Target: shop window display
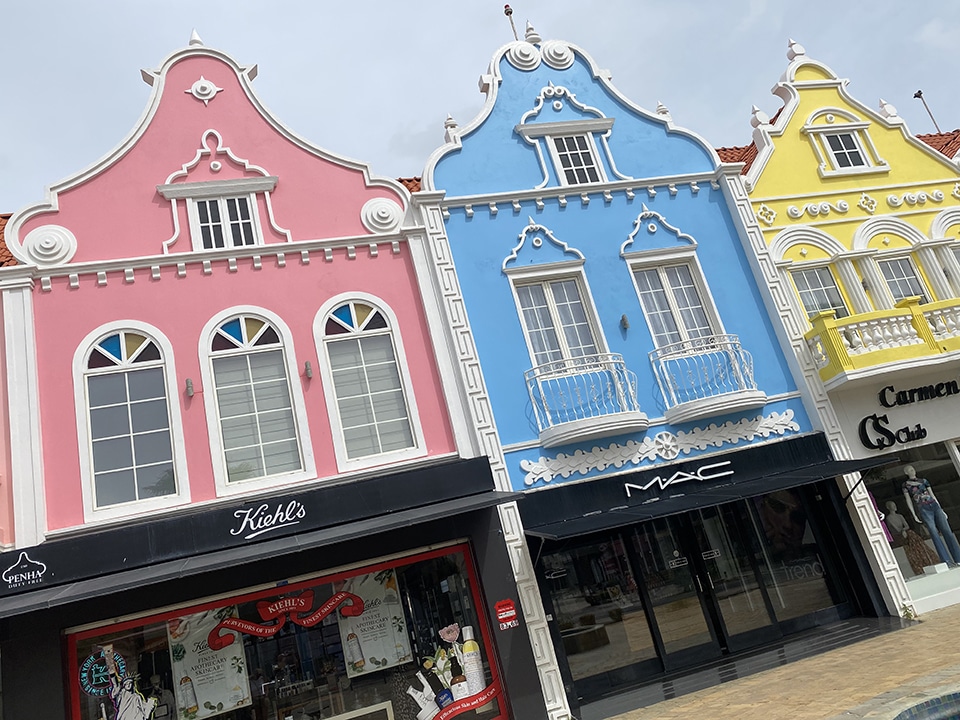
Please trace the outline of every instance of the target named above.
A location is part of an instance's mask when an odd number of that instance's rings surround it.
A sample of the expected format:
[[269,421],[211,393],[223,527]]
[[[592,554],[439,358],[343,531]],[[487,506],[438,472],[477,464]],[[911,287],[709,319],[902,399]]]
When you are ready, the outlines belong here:
[[495,660],[490,656],[491,640],[478,603],[475,574],[463,545],[383,564],[317,578],[221,600],[156,614],[150,617],[68,633],[71,660],[72,716],[75,720],[217,719],[222,720],[318,720],[332,717],[351,720],[443,720],[464,715],[492,720],[507,717]]
[[960,521],[960,479],[947,446],[941,442],[922,447],[898,451],[896,462],[872,470],[865,474],[865,483],[882,517],[884,529],[902,571],[907,579],[924,574],[924,568],[941,563],[953,567],[960,563],[960,545],[954,532]]

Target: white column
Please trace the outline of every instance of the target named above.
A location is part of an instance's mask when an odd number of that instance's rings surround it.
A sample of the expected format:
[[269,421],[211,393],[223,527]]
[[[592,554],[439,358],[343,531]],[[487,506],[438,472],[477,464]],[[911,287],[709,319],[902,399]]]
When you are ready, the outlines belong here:
[[869,312],[873,309],[851,259],[847,258],[838,258],[835,264],[840,280],[852,304],[851,313],[856,314]]
[[960,298],[960,264],[954,251],[954,245],[940,245],[935,250],[937,257],[944,272],[947,277],[952,293],[950,297],[956,298]]
[[930,300],[944,300],[953,297],[952,289],[938,259],[934,249],[930,247],[918,246],[915,250],[916,257],[933,291],[934,297]]
[[877,310],[894,309],[895,301],[889,288],[872,255],[870,256],[857,258],[856,265],[867,286],[866,289]]
[[2,298],[7,401],[8,405],[10,456],[11,463],[15,545],[19,548],[37,545],[44,540],[46,529],[39,405],[38,375],[33,305],[33,267],[3,269],[0,273],[0,291]]

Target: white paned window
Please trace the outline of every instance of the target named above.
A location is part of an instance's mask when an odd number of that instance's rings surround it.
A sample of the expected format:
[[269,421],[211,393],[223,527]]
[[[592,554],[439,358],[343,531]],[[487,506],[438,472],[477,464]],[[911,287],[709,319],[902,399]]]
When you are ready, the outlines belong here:
[[227,482],[230,483],[297,472],[304,469],[283,346],[276,329],[261,318],[250,316],[238,316],[221,323],[213,335],[210,347],[212,371]]
[[599,182],[602,178],[592,142],[587,135],[576,135],[563,137],[551,137],[552,149],[557,162],[557,170],[563,184],[572,185]]
[[98,509],[178,494],[174,463],[169,409],[163,359],[157,342],[143,334],[121,330],[98,341],[87,356],[85,371],[89,448],[93,474],[93,508]]
[[351,301],[337,307],[327,315],[323,325],[323,335],[346,459],[350,461],[404,451],[417,447],[417,439],[411,416],[410,405],[388,318],[379,308],[365,302]]
[[840,169],[865,166],[868,164],[865,155],[858,142],[856,135],[852,131],[833,134],[824,134],[823,137],[826,142],[833,159],[834,167]]
[[597,355],[599,350],[578,283],[575,279],[568,278],[542,282],[518,285],[516,289],[528,344],[533,355],[536,366],[566,359]]
[[195,233],[194,244],[197,249],[214,249],[255,245],[260,243],[259,234],[252,208],[255,207],[248,196],[237,197],[198,199],[192,202],[193,221],[195,225]]
[[886,260],[879,260],[878,264],[889,289],[896,302],[911,297],[921,297],[921,303],[928,303],[928,295],[924,286],[919,277],[911,260],[906,257],[902,257]]
[[690,265],[682,264],[640,268],[635,268],[633,272],[644,313],[657,347],[661,347],[677,342],[707,337],[715,333]]
[[834,310],[837,318],[847,317],[849,313],[834,277],[829,268],[824,267],[809,269],[793,270],[791,274],[805,311],[810,318],[822,312]]

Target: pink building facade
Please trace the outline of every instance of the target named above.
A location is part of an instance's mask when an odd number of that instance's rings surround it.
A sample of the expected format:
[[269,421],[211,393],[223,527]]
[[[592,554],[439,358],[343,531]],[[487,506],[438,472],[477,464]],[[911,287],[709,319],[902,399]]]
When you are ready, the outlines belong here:
[[[4,350],[0,357],[0,419],[10,444],[2,447],[0,615],[17,620],[0,645],[6,714],[77,720],[213,716],[241,720],[296,716],[395,717],[548,717],[542,687],[545,661],[531,646],[521,604],[539,605],[533,582],[517,584],[527,556],[513,496],[486,459],[496,430],[477,428],[476,393],[446,350],[448,333],[426,263],[424,217],[403,185],[310,144],[271,116],[251,89],[256,70],[194,39],[143,77],[153,91],[140,123],[114,152],[48,190],[45,200],[12,214],[4,238],[18,264],[0,269]],[[453,682],[446,651],[461,653],[470,687],[443,709],[434,681]],[[480,657],[472,654],[466,626],[471,626]],[[427,656],[434,659],[433,677],[421,665]]]

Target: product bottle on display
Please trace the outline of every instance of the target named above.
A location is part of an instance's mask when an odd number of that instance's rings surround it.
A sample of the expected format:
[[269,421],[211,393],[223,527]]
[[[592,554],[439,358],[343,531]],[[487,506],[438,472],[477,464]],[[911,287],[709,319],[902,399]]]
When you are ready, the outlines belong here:
[[435,701],[438,707],[442,708],[450,704],[454,701],[454,697],[450,689],[446,688],[440,678],[436,673],[431,660],[427,659],[423,664],[424,675],[429,685],[433,691]]
[[358,637],[354,632],[350,632],[347,636],[346,651],[346,660],[356,671],[361,669],[365,666],[365,661]]
[[450,683],[450,689],[453,695],[454,700],[458,700],[471,695],[467,681],[459,662],[455,656],[451,658],[451,671],[452,675]]
[[178,688],[179,700],[179,704],[182,712],[186,714],[196,713],[199,709],[198,702],[193,682],[191,676],[185,676],[180,679]]
[[468,695],[473,695],[482,691],[486,686],[484,669],[479,645],[474,638],[472,626],[463,626],[462,631],[463,640],[462,655],[463,672],[466,678]]

